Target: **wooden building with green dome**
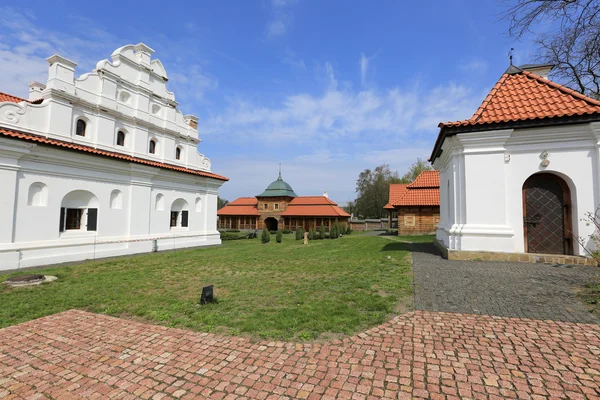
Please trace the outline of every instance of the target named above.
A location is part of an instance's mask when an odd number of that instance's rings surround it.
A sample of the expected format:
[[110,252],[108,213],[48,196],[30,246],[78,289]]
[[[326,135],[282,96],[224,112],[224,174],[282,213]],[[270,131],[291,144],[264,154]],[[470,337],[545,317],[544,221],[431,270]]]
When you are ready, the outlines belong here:
[[274,181],[260,194],[254,197],[242,197],[228,204],[217,212],[219,218],[218,229],[231,229],[250,230],[267,228],[272,231],[279,230],[287,230],[294,231],[301,226],[307,230],[314,228],[319,229],[323,225],[327,231],[337,222],[347,226],[350,216],[325,194],[321,196],[298,196],[289,184],[283,180],[280,172],[278,178]]

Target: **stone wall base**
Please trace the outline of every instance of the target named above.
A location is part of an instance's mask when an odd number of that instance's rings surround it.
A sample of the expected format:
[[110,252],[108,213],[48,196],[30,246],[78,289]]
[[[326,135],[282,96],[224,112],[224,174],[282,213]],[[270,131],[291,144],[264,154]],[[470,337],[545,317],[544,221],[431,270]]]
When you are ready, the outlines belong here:
[[566,264],[590,266],[598,266],[597,262],[593,258],[589,257],[567,255],[545,254],[515,253],[497,252],[475,251],[454,250],[446,248],[443,243],[435,239],[434,244],[441,253],[444,258],[452,260],[499,261],[533,263]]

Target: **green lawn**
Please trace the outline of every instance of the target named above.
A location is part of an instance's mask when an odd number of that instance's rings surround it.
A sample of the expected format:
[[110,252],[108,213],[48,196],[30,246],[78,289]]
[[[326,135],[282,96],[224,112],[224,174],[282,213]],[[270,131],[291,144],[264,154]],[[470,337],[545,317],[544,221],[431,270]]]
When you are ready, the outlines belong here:
[[[270,244],[262,245],[258,239],[227,241],[221,246],[142,255],[89,262],[38,271],[45,274],[58,276],[58,281],[28,288],[11,288],[0,284],[0,328],[73,308],[194,330],[255,337],[294,340],[326,339],[354,333],[384,322],[391,314],[409,309],[412,305],[412,274],[408,252],[391,245],[390,238],[348,236],[335,240],[317,240],[306,246],[286,234],[282,244],[277,244],[273,235]],[[214,284],[218,302],[205,306],[198,305],[202,286]],[[0,275],[1,282],[11,275]]]

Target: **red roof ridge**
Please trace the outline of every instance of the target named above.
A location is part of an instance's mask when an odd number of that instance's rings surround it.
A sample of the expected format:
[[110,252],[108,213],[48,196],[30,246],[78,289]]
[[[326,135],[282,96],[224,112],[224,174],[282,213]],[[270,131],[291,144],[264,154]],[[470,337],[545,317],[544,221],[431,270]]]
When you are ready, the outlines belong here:
[[600,106],[600,101],[597,100],[578,92],[565,86],[545,78],[529,71],[524,70],[522,73],[523,75],[536,80],[541,83],[543,83],[561,91],[566,94],[587,102],[594,106]]
[[156,161],[148,160],[112,151],[102,150],[89,146],[76,144],[35,134],[8,129],[0,126],[0,135],[30,141],[46,144],[99,155],[151,166],[181,172],[197,175],[224,181],[230,180],[223,176],[214,173],[186,168]]

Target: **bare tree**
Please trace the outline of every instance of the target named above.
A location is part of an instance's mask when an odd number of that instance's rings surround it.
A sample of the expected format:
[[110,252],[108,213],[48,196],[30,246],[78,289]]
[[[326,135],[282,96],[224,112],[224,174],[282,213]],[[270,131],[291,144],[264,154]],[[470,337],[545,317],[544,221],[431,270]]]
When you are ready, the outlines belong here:
[[544,27],[549,29],[546,33],[536,34],[535,41],[540,51],[537,61],[556,65],[553,74],[556,79],[575,90],[596,99],[600,99],[600,0],[502,0],[507,9],[502,16],[510,22],[509,34],[516,38],[521,38],[525,34],[533,31],[534,26],[544,23]]

